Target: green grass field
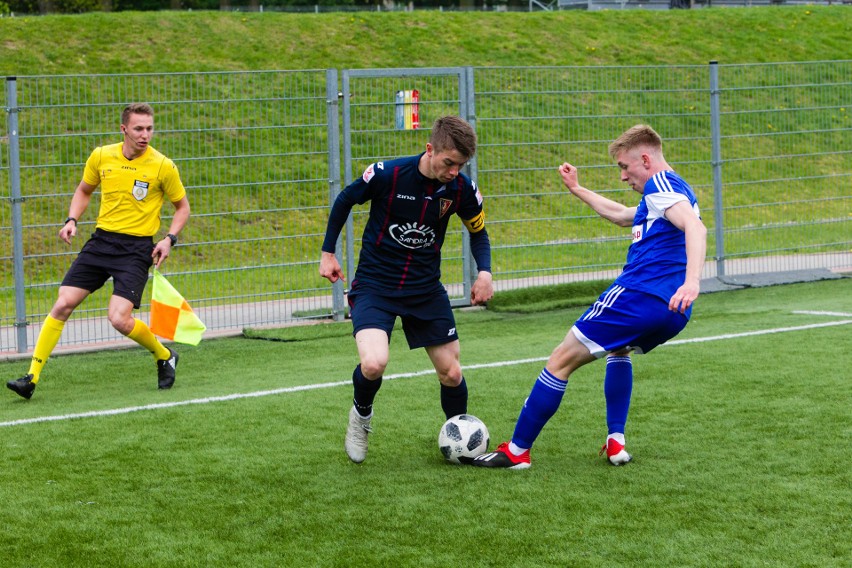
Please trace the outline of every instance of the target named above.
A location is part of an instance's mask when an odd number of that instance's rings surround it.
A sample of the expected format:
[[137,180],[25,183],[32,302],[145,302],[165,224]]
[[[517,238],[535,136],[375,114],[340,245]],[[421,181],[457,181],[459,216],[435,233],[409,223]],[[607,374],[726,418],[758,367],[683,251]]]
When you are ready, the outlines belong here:
[[[406,349],[401,332],[394,333],[387,379],[378,396],[369,456],[362,465],[350,464],[342,448],[356,354],[348,322],[253,333],[276,341],[236,338],[204,341],[197,347],[177,346],[182,356],[175,388],[157,392],[154,364],[139,348],[53,358],[32,400],[0,396],[2,566],[318,566],[442,567],[447,566],[849,566],[850,557],[850,408],[848,340],[852,321],[852,280],[841,280],[708,294],[699,299],[691,324],[675,341],[635,360],[635,387],[627,437],[635,461],[624,468],[611,468],[597,454],[605,436],[601,361],[575,372],[561,408],[537,441],[528,471],[492,471],[444,464],[436,445],[442,419],[436,382],[425,353]],[[521,405],[549,353],[583,309],[579,307],[520,314],[505,300],[500,310],[460,311],[457,315],[472,411],[490,426],[492,446],[509,437]],[[0,363],[0,375],[11,378],[26,371],[26,362]]]

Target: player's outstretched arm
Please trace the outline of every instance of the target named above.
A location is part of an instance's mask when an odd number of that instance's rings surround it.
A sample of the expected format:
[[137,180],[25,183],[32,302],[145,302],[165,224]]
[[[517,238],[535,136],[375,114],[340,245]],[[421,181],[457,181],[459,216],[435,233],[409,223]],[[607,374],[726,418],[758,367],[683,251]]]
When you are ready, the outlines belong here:
[[577,167],[565,162],[558,169],[563,182],[572,194],[581,199],[603,218],[619,226],[630,227],[635,216],[636,208],[631,208],[602,196],[580,185],[578,179]]

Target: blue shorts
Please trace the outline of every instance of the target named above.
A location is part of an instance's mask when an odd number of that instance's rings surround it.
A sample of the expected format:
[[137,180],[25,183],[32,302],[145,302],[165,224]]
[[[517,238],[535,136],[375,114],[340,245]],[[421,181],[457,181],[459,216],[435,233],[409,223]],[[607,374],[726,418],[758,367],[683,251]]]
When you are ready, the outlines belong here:
[[410,349],[448,343],[458,339],[454,317],[448,295],[442,287],[441,292],[422,295],[411,295],[404,297],[391,297],[364,290],[350,291],[348,299],[353,327],[353,335],[364,329],[372,328],[384,330],[390,338],[397,317],[401,318],[404,332]]
[[628,290],[613,283],[600,297],[575,323],[571,330],[574,334],[589,350],[594,356],[600,358],[608,353],[631,349],[637,353],[646,353],[677,335],[686,326],[689,316],[668,310],[668,303],[660,298],[649,294]]

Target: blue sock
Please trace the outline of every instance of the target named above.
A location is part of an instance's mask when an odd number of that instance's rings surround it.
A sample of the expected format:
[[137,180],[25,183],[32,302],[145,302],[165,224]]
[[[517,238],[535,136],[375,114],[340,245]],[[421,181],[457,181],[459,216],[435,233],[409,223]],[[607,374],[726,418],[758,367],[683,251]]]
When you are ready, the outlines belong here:
[[608,355],[604,385],[604,391],[606,402],[606,409],[608,432],[610,434],[618,432],[623,434],[629,409],[633,383],[633,372],[631,358],[627,356]]
[[449,387],[441,384],[440,390],[441,404],[447,418],[461,414],[467,414],[468,389],[463,376],[461,382],[457,387]]
[[520,413],[511,441],[521,448],[531,448],[544,426],[555,413],[561,402],[568,382],[555,378],[545,367],[542,371],[532,389]]
[[373,401],[382,383],[382,378],[374,380],[368,380],[362,373],[360,363],[355,369],[353,373],[354,397],[354,404],[357,411],[361,416],[368,417],[372,412]]

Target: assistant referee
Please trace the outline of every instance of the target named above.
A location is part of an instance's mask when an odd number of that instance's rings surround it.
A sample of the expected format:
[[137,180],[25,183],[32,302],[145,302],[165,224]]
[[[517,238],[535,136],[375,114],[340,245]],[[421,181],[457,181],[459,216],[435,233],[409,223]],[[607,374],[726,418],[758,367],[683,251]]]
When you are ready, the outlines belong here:
[[[8,388],[27,399],[32,397],[42,371],[73,311],[92,293],[101,288],[109,278],[113,277],[113,291],[108,308],[108,319],[115,329],[151,352],[157,363],[159,389],[169,389],[174,383],[178,354],[158,340],[144,322],[133,317],[132,310],[139,307],[151,265],[160,266],[168,257],[190,215],[190,206],[185,189],[174,162],[149,145],[154,132],[154,113],[151,105],[134,102],[123,109],[120,127],[124,142],[96,147],[87,160],[83,176],[71,200],[68,216],[59,232],[59,238],[69,244],[77,232],[77,223],[88,207],[93,191],[100,186],[101,201],[95,230],[67,272],[59,288],[58,298],[44,322],[35,346],[29,370],[25,376],[7,383]],[[154,236],[159,231],[161,209],[165,199],[171,202],[175,211],[167,234],[155,243]]]

